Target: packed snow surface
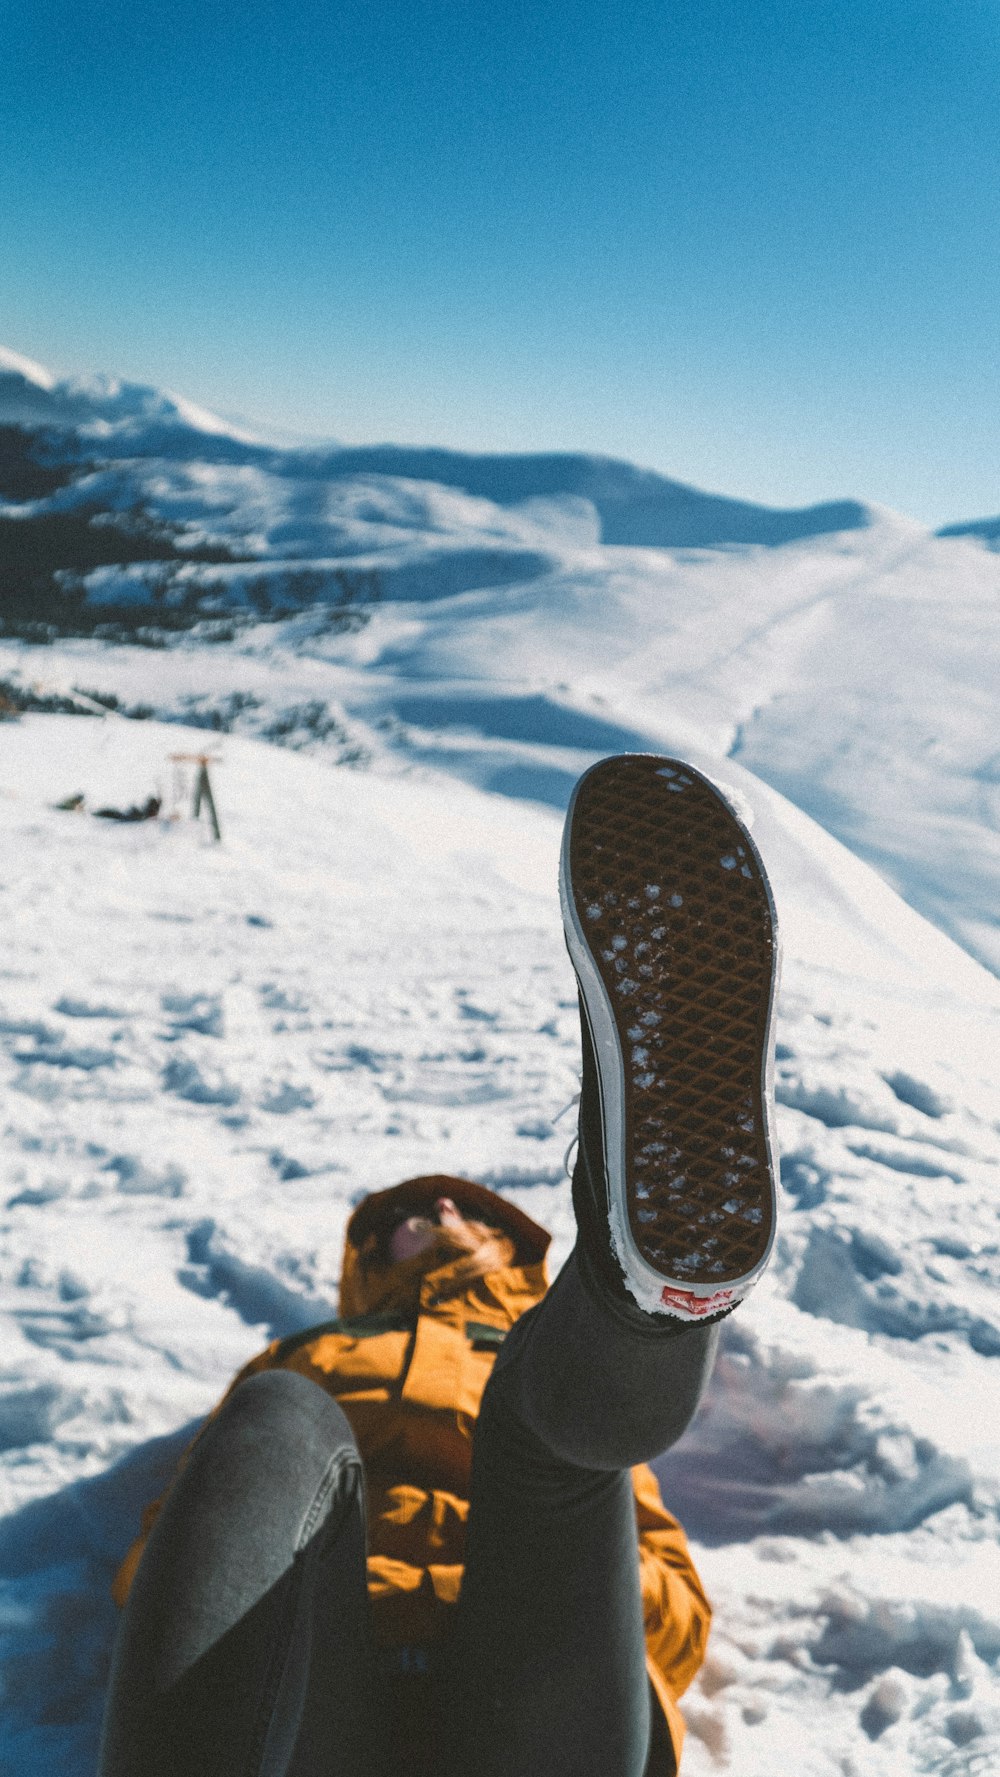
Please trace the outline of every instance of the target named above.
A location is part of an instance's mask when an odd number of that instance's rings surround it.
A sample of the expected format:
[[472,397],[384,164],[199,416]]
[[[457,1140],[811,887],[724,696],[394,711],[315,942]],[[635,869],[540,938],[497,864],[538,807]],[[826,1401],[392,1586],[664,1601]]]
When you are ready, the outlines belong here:
[[[979,539],[936,538],[892,514],[776,547],[656,548],[605,542],[595,500],[540,482],[536,495],[358,470],[280,476],[273,463],[124,455],[95,474],[108,511],[141,481],[153,511],[313,573],[311,597],[221,633],[194,627],[163,647],[97,637],[0,643],[0,681],[88,711],[0,722],[0,1153],[3,1172],[0,1301],[6,1359],[0,1390],[0,1775],[91,1777],[113,1621],[107,1585],[139,1512],[235,1369],[264,1341],[335,1313],[343,1223],[361,1193],[423,1170],[461,1171],[499,1188],[553,1230],[556,1266],[572,1244],[572,1214],[563,1166],[580,1066],[575,993],[559,927],[556,874],[562,810],[574,777],[600,754],[639,747],[684,754],[728,789],[748,819],[772,877],[785,947],[776,1068],[783,1213],[771,1271],[725,1328],[720,1363],[697,1421],[659,1465],[665,1497],[688,1527],[716,1614],[708,1664],[687,1698],[686,1776],[981,1777],[1000,1768],[1000,1498],[995,1367],[1000,1358],[1000,1155],[997,968],[996,559]],[[97,426],[186,430],[145,392],[74,394]],[[207,751],[223,843],[190,818],[194,764]],[[0,383],[44,408],[53,379],[7,355]],[[143,598],[141,568],[93,575],[94,596]],[[92,816],[161,796],[160,819],[125,825]],[[252,570],[236,563],[219,570],[232,610]]]
[[[1,728],[4,946],[0,980],[6,1198],[0,1290],[6,1357],[0,1421],[6,1706],[0,1752],[11,1774],[90,1771],[113,1613],[106,1587],[142,1502],[235,1368],[267,1339],[334,1313],[343,1221],[361,1192],[422,1170],[457,1169],[502,1189],[555,1231],[557,1264],[571,1244],[571,1213],[562,1160],[579,1059],[575,998],[558,922],[555,878],[560,822],[553,812],[464,786],[351,772],[243,737],[223,737],[212,769],[224,843],[187,819],[120,825],[52,806],[83,789],[91,806],[128,803],[161,779],[170,816],[175,753],[198,752],[205,736],[172,725],[37,715]],[[998,984],[811,821],[735,765],[715,772],[741,798],[772,873],[786,943],[777,1086],[785,1188],[779,1253],[766,1281],[730,1324],[709,1399],[688,1437],[662,1464],[664,1492],[690,1526],[717,1614],[710,1663],[689,1701],[688,1771],[765,1773],[794,1756],[797,1771],[986,1770],[984,1747],[1000,1752],[1000,1605],[993,1366],[1000,1354],[995,1071],[1000,1005]]]

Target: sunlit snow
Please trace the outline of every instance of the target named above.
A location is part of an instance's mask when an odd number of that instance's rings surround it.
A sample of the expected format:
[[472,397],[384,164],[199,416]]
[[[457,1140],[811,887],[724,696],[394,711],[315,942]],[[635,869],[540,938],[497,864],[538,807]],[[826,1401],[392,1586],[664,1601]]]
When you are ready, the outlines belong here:
[[[776,1075],[784,1212],[772,1270],[727,1327],[712,1390],[689,1435],[659,1464],[665,1497],[689,1527],[716,1614],[708,1664],[687,1698],[687,1776],[795,1777],[978,1777],[1000,1765],[1000,1548],[995,1366],[1000,1358],[998,1036],[1000,953],[995,898],[999,814],[994,716],[1000,562],[977,540],[935,537],[888,513],[854,529],[765,546],[665,550],[604,543],[593,502],[548,494],[507,504],[410,476],[293,476],[291,467],[124,454],[91,470],[108,510],[141,485],[152,508],[206,535],[252,542],[268,570],[315,568],[319,601],[236,626],[227,642],[196,626],[163,647],[89,637],[0,643],[0,681],[47,696],[86,696],[79,715],[30,713],[0,725],[0,1084],[4,1201],[0,1297],[6,1359],[0,1393],[0,1615],[4,1692],[0,1768],[20,1777],[90,1777],[114,1614],[106,1589],[116,1561],[193,1424],[263,1341],[334,1313],[343,1222],[360,1193],[422,1170],[462,1171],[506,1192],[554,1231],[557,1265],[573,1239],[564,1157],[579,1063],[575,993],[559,927],[556,874],[562,808],[574,777],[597,755],[629,747],[685,753],[737,799],[772,874],[785,950]],[[171,756],[208,752],[223,841],[190,819],[193,767]],[[120,826],[88,811],[162,797],[160,819]],[[214,568],[236,600],[260,565]],[[141,593],[143,568],[97,571],[91,591],[126,580]],[[369,591],[343,620],[345,574]],[[109,697],[146,720],[92,713]]]

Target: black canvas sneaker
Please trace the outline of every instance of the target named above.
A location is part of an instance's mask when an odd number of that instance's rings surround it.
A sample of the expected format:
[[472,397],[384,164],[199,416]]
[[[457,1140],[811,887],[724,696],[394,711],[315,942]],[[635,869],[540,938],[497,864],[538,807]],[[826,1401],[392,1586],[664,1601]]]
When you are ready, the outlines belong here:
[[775,1152],[772,1133],[773,1018],[778,964],[775,910],[762,862],[746,827],[726,798],[695,767],[647,754],[603,759],[576,786],[567,816],[561,860],[560,891],[566,940],[580,989],[583,1059],[578,1155],[572,1182],[582,1268],[628,1318],[649,1327],[714,1320],[731,1311],[757,1281],[768,1261],[775,1230]]

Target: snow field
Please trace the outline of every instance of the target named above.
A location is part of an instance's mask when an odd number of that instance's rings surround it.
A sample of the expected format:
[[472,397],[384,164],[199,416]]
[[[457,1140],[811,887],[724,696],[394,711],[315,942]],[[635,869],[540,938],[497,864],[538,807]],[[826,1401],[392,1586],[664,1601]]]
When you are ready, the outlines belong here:
[[728,1326],[712,1389],[685,1441],[657,1464],[665,1496],[699,1540],[699,1564],[717,1614],[709,1660],[685,1707],[692,1732],[685,1763],[694,1774],[732,1768],[762,1776],[777,1763],[816,1773],[986,1772],[997,1762],[1000,1724],[996,1431],[991,1406],[998,1328],[997,1166],[1000,1156],[991,1080],[995,1012],[955,1003],[929,1007],[904,992],[845,990],[826,972],[793,959],[786,972],[778,1043],[777,1090],[784,1210],[774,1262],[760,1289]]
[[[4,1063],[2,1311],[7,1358],[0,1400],[4,1668],[8,1709],[0,1736],[0,1767],[23,1773],[91,1770],[113,1617],[106,1602],[109,1575],[168,1464],[154,1440],[173,1454],[233,1371],[269,1337],[335,1313],[343,1221],[365,1189],[457,1163],[495,1184],[539,1188],[549,1210],[567,1136],[550,1125],[575,1088],[575,1009],[554,912],[535,884],[555,872],[559,822],[460,792],[377,785],[250,742],[227,740],[225,763],[213,769],[226,840],[220,848],[187,822],[121,826],[50,808],[71,783],[96,803],[144,796],[171,751],[196,749],[202,736],[150,725],[40,717],[2,728],[4,954],[0,966],[0,1051]],[[554,1224],[568,1248],[570,1213],[562,1191]],[[132,1465],[108,1466],[140,1446]]]
[[[501,1188],[554,1231],[556,1266],[572,1244],[572,1214],[562,1166],[579,1066],[575,994],[557,915],[558,815],[418,771],[401,778],[354,772],[244,738],[119,719],[31,716],[0,728],[0,1060],[3,1193],[0,1301],[6,1359],[0,1394],[0,1628],[6,1704],[0,1741],[3,1777],[87,1777],[92,1768],[114,1612],[106,1597],[111,1571],[186,1438],[238,1366],[268,1339],[334,1313],[343,1223],[362,1192],[422,1170],[457,1170]],[[1000,1335],[997,1218],[997,984],[781,797],[731,763],[715,772],[742,801],[772,872],[786,949],[776,1078],[784,1212],[773,1268],[727,1329],[717,1375],[691,1432],[659,1465],[666,1498],[689,1528],[716,1614],[709,1664],[688,1698],[688,1777],[724,1772],[985,1773],[1000,1756],[997,1436],[991,1406]],[[207,741],[224,758],[211,768],[225,842],[185,819],[121,826],[50,806],[81,789],[90,805],[141,800],[159,783],[173,801],[172,752],[197,752]],[[77,670],[60,648],[49,670]]]

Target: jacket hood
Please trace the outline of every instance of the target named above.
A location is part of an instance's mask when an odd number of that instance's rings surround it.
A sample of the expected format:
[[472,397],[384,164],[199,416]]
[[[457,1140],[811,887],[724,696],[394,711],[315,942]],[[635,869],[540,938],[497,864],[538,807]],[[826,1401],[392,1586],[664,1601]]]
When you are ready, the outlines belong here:
[[415,1278],[425,1270],[419,1259],[375,1270],[361,1264],[361,1248],[387,1218],[427,1211],[442,1196],[450,1197],[462,1213],[503,1230],[515,1243],[513,1265],[525,1268],[542,1265],[551,1240],[549,1233],[513,1204],[484,1186],[450,1174],[416,1176],[386,1190],[368,1194],[353,1212],[347,1224],[340,1294],[340,1314],[349,1317],[403,1306],[412,1298]]

